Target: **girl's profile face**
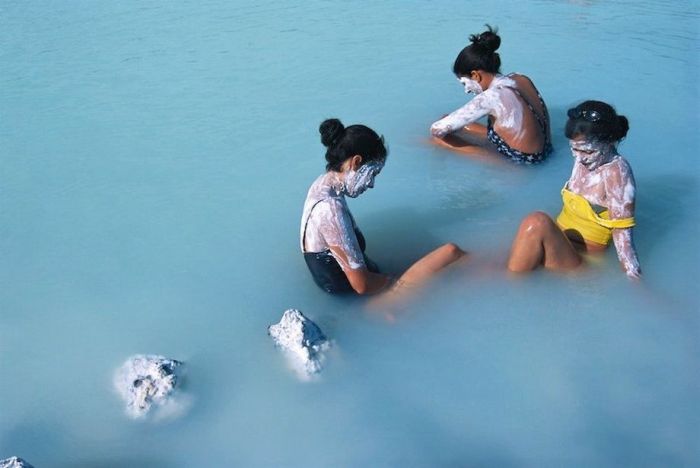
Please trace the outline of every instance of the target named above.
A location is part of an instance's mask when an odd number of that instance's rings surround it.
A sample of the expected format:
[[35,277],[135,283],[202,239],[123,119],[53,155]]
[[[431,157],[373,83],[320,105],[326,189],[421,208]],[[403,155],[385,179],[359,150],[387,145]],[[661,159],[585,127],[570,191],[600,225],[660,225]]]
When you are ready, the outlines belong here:
[[469,77],[463,76],[458,79],[460,83],[464,86],[465,93],[479,94],[483,92],[483,89],[480,84],[476,81]]
[[345,180],[345,192],[349,197],[354,198],[365,192],[367,190],[374,187],[374,182],[376,177],[381,171],[386,160],[381,160],[379,161],[372,161],[364,164],[356,170],[349,171]]

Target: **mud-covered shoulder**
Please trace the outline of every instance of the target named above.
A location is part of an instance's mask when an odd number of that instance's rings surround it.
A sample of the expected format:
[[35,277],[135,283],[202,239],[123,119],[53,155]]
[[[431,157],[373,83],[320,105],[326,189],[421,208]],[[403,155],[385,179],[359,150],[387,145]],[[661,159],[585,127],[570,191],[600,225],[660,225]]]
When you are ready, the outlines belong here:
[[606,166],[606,180],[609,180],[614,183],[623,184],[630,182],[634,185],[634,177],[632,169],[628,161],[622,155],[618,155]]
[[618,155],[606,167],[603,179],[606,190],[606,195],[613,213],[629,213],[633,208],[636,195],[636,185],[631,167],[627,161],[623,156]]

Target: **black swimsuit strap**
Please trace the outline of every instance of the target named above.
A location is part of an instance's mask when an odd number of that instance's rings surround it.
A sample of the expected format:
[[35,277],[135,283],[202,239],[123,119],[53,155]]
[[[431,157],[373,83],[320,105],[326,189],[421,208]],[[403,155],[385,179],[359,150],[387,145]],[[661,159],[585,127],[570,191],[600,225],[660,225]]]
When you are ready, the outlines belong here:
[[[366,241],[361,231],[357,227],[352,213],[348,212],[352,222],[353,226],[353,230],[356,236],[359,245],[362,252],[364,253],[366,246]],[[306,253],[305,238],[307,228],[310,217],[313,210],[320,202],[327,200],[327,198],[323,198],[316,201],[312,206],[304,223],[304,228],[302,236],[302,253]]]
[[304,228],[302,236],[302,253],[306,253],[305,239],[306,231],[311,214],[314,208],[321,202],[325,200],[325,198],[323,198],[316,201],[309,211],[308,215],[304,223]]

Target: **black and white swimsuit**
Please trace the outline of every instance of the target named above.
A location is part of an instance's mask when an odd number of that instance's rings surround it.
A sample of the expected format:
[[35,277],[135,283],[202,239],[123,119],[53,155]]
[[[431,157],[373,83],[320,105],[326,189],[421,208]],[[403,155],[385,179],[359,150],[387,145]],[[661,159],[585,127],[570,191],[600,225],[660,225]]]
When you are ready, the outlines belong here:
[[[516,162],[528,164],[536,164],[542,162],[553,150],[549,137],[549,130],[548,123],[545,118],[537,113],[535,109],[517,88],[510,88],[516,95],[520,97],[532,113],[544,135],[545,141],[542,150],[536,153],[527,153],[510,147],[500,135],[494,130],[493,126],[492,117],[488,118],[487,135],[488,139],[494,144],[499,152],[506,157]],[[540,104],[546,115],[546,106],[539,92],[535,87]]]
[[[485,116],[489,116],[488,129],[488,138],[502,155],[514,161],[530,164],[541,162],[552,150],[552,146],[549,140],[549,126],[546,120],[547,111],[543,99],[535,88],[543,110],[543,115],[538,114],[532,105],[522,96],[512,75],[496,75],[488,89],[476,95],[466,104],[433,124],[431,129],[444,134],[455,132]],[[499,126],[510,129],[516,137],[520,137],[524,131],[523,121],[524,117],[524,111],[533,113],[545,138],[545,143],[541,151],[537,153],[525,153],[510,147],[493,129],[493,116],[499,122]]]

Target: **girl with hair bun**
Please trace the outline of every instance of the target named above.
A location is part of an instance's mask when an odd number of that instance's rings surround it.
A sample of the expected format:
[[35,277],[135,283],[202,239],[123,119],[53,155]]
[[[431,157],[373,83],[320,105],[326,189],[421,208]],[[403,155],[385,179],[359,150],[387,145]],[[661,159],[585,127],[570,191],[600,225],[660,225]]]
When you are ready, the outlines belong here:
[[574,162],[572,174],[562,190],[563,208],[555,221],[543,212],[533,212],[523,220],[513,243],[508,264],[510,270],[516,272],[530,271],[540,266],[556,270],[567,270],[577,268],[582,262],[581,252],[602,252],[613,241],[622,267],[629,278],[640,278],[641,271],[632,237],[632,228],[635,224],[635,183],[632,171],[628,163],[617,151],[617,144],[626,136],[629,126],[627,118],[618,115],[610,105],[599,101],[586,101],[569,110],[565,133],[569,139]]
[[394,291],[405,285],[417,285],[464,254],[455,244],[445,244],[419,260],[395,281],[390,275],[380,273],[379,268],[365,254],[365,240],[348,207],[345,197],[355,198],[374,186],[375,179],[385,164],[387,153],[383,138],[371,129],[363,125],[353,125],[346,127],[337,119],[327,119],[320,126],[321,141],[326,148],[326,172],[317,178],[309,189],[302,214],[300,234],[301,250],[315,283],[326,292],[336,294],[341,293],[374,294],[387,290],[394,284]]
[[[500,55],[496,53],[501,41],[496,30],[487,25],[487,31],[470,37],[471,44],[463,49],[455,60],[453,71],[467,93],[472,93],[476,96],[465,105],[432,124],[431,132],[438,144],[466,154],[478,154],[486,151],[520,163],[533,164],[543,161],[552,150],[549,117],[546,105],[532,82],[527,76],[515,73],[507,75],[500,74]],[[488,116],[487,126],[475,122],[481,118]]]

